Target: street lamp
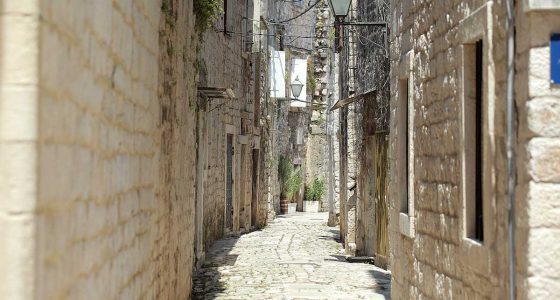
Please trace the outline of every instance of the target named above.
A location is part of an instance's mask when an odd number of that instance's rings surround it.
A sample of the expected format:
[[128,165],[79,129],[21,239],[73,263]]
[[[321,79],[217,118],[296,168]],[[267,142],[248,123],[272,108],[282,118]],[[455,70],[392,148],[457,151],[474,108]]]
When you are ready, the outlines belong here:
[[298,76],[296,76],[296,78],[290,85],[292,92],[293,96],[297,99],[300,95],[304,84],[299,80]]
[[345,18],[348,14],[351,2],[351,0],[329,0],[332,11],[336,21],[339,22],[343,22]]
[[387,22],[346,22],[344,21],[349,12],[349,10],[352,0],[329,0],[330,5],[333,13],[335,17],[335,25],[342,25],[365,26],[379,26],[383,27],[387,26]]

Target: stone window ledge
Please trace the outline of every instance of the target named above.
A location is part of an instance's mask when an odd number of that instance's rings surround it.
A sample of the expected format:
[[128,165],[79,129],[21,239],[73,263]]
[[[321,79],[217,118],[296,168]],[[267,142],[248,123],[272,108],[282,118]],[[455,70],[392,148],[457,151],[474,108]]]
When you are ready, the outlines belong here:
[[458,249],[457,257],[461,260],[463,265],[466,266],[468,272],[475,272],[472,274],[494,274],[492,266],[493,257],[492,253],[487,244],[478,241],[470,238],[463,237],[460,242],[460,246]]
[[560,11],[560,1],[556,0],[525,0],[524,3],[524,9],[526,12],[535,11],[542,11],[553,10]]
[[399,216],[399,229],[400,233],[408,237],[413,238],[415,237],[414,222],[414,217],[408,216],[410,215],[404,213],[400,213]]

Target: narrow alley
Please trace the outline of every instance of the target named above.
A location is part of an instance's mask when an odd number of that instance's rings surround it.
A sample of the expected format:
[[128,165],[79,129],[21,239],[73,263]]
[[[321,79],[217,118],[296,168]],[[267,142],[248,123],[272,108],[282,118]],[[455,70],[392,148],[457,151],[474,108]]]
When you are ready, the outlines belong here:
[[388,299],[390,295],[390,273],[371,264],[347,262],[341,244],[337,241],[339,233],[338,229],[326,225],[328,213],[297,213],[279,217],[262,230],[237,237],[232,237],[217,241],[208,252],[208,256],[198,274],[193,274],[193,299]]
[[275,299],[296,300],[339,299],[490,299],[494,300],[557,299],[560,294],[560,17],[559,0],[0,0],[0,300],[84,299],[103,300]]

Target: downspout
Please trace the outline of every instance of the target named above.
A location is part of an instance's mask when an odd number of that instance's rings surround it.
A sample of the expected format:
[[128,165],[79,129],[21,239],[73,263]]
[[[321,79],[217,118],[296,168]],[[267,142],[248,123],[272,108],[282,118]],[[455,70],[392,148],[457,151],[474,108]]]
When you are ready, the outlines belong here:
[[515,233],[515,203],[516,171],[516,155],[515,151],[516,139],[516,116],[514,92],[515,66],[515,33],[514,28],[515,0],[507,0],[506,4],[507,8],[507,18],[506,22],[507,38],[507,85],[506,89],[507,115],[507,139],[506,143],[507,151],[507,168],[508,184],[507,188],[508,202],[508,239],[509,261],[509,300],[516,300],[516,272],[515,268],[516,264]]

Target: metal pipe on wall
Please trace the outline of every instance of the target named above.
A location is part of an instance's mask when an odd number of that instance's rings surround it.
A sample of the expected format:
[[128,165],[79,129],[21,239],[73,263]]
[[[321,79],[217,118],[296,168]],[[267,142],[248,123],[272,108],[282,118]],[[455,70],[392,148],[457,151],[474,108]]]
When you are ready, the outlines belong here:
[[506,31],[507,29],[507,84],[506,89],[507,121],[507,139],[506,143],[507,151],[507,162],[508,184],[507,188],[508,202],[508,247],[509,255],[508,259],[509,265],[509,299],[514,300],[516,297],[516,272],[515,268],[516,264],[515,233],[515,199],[516,177],[516,155],[515,151],[516,141],[516,111],[514,93],[515,65],[515,33],[514,29],[515,0],[507,0],[506,6],[507,10]]

